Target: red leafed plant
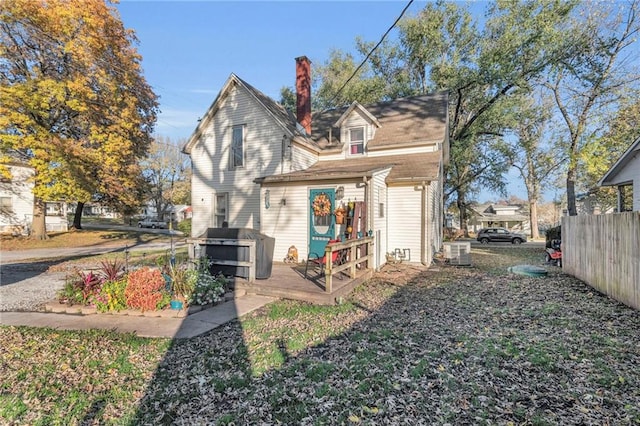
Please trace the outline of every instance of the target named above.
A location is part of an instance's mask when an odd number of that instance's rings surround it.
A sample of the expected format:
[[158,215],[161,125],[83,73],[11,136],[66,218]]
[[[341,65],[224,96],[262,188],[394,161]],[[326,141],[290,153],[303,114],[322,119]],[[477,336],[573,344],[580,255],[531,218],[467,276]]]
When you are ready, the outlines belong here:
[[127,285],[125,291],[125,295],[127,306],[133,309],[139,309],[144,311],[157,309],[159,302],[163,299],[165,291],[165,280],[162,274],[159,270],[146,267],[130,272],[128,276]]
[[121,260],[117,259],[110,260],[102,260],[99,273],[104,277],[105,281],[115,281],[120,279],[125,273],[125,266]]

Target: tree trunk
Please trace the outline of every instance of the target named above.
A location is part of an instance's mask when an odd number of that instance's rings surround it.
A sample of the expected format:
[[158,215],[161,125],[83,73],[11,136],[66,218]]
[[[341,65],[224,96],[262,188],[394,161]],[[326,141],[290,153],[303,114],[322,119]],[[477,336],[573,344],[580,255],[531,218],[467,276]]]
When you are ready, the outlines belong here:
[[30,238],[38,240],[45,240],[49,238],[46,233],[45,210],[45,203],[40,199],[34,196],[33,216],[31,228]]
[[457,202],[456,200],[457,205],[460,215],[460,225],[465,237],[468,238],[469,234],[467,221],[467,217],[466,204],[464,198],[464,194],[458,191]]
[[78,229],[76,230],[82,229],[81,223],[81,219],[83,210],[85,203],[83,202],[78,201],[75,211],[74,215],[73,228]]
[[577,214],[576,202],[575,187],[575,167],[570,165],[567,174],[566,186],[567,192],[567,204],[568,212],[569,216],[576,216]]
[[538,219],[537,208],[537,200],[532,200],[529,204],[530,213],[531,239],[535,239],[539,238]]

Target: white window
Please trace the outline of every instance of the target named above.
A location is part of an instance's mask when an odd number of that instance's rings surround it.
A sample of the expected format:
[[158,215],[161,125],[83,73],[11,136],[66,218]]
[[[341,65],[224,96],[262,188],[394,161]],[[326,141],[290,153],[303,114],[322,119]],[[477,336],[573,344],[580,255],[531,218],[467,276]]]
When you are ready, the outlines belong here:
[[349,130],[349,153],[352,155],[364,154],[364,130],[363,126],[358,128],[354,128]]
[[48,216],[62,216],[62,208],[61,203],[53,202],[46,202],[45,205],[46,211],[45,215]]
[[214,227],[220,228],[224,226],[222,225],[229,220],[227,215],[228,211],[228,194],[226,193],[215,194],[214,200],[215,204],[214,209]]
[[232,131],[231,155],[230,164],[232,169],[238,168],[244,166],[244,128],[241,124],[237,126],[233,126]]
[[12,198],[10,197],[0,197],[0,213],[3,214],[13,214]]

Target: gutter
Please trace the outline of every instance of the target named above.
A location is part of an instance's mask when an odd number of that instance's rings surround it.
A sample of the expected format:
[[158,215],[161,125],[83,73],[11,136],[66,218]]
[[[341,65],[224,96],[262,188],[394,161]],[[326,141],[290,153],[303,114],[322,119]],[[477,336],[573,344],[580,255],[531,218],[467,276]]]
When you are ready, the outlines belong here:
[[257,178],[252,182],[259,184],[268,183],[278,183],[299,182],[318,181],[336,179],[346,180],[347,179],[369,178],[372,176],[372,172],[365,173],[359,172],[353,173],[327,173],[323,174],[321,173],[312,175],[300,176],[284,176],[280,177],[276,175]]

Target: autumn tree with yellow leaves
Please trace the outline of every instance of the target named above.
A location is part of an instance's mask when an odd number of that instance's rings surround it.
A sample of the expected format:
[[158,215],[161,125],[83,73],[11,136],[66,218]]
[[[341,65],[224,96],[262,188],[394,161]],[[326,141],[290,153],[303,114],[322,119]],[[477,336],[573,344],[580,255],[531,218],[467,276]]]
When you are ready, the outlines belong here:
[[157,97],[142,75],[141,58],[134,46],[137,42],[133,31],[125,29],[115,8],[101,0],[7,0],[0,3],[0,164],[19,161],[34,168],[34,203],[32,238],[46,238],[44,202],[49,200],[85,203],[97,197],[105,204],[124,210],[139,204],[138,195],[143,182],[139,163],[148,153],[158,109]]

